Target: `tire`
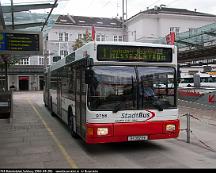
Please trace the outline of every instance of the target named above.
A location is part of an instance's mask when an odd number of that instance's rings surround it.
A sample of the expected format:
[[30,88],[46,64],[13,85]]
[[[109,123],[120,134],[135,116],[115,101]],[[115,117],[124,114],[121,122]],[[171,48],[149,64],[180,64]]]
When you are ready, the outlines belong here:
[[74,117],[71,109],[69,109],[68,114],[68,126],[70,133],[73,138],[78,138],[78,137],[77,133],[73,130],[73,123],[74,125],[73,117]]

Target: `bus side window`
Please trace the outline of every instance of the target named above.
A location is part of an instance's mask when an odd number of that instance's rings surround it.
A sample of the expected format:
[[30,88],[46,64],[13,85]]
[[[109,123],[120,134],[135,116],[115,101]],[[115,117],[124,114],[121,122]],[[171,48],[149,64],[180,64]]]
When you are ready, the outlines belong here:
[[213,82],[213,79],[211,75],[208,80],[208,82]]

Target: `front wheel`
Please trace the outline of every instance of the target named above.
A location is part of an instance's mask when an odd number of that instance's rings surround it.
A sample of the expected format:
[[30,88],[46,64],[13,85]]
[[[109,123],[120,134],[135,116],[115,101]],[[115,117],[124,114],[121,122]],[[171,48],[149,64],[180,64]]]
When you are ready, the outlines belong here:
[[78,136],[76,132],[74,130],[74,122],[73,118],[74,118],[73,114],[71,110],[69,110],[68,117],[68,126],[71,136],[75,138],[78,138]]

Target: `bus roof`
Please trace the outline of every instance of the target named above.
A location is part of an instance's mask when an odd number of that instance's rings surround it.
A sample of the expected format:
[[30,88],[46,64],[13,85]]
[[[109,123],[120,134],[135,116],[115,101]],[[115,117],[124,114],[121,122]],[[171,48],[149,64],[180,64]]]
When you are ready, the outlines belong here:
[[[93,41],[86,44],[80,48],[76,50],[62,59],[54,63],[50,66],[50,71],[60,68],[67,64],[74,62],[83,58],[93,58],[94,62],[99,62],[96,57],[96,50],[98,46],[98,45],[102,45],[125,46],[137,46],[144,47],[167,48],[171,48],[175,54],[178,54],[177,53],[177,51],[176,46],[172,45],[158,44],[149,43],[133,42],[118,42],[110,41],[96,42]],[[176,55],[175,56],[172,63],[177,64],[177,55]],[[134,62],[133,63],[145,63],[140,61],[138,62]],[[118,63],[120,62],[111,61],[114,63]],[[123,63],[127,63],[129,62],[123,62]],[[107,62],[105,61],[104,61],[105,63]],[[130,62],[128,63],[132,63],[132,62]],[[161,64],[160,62],[159,64]]]

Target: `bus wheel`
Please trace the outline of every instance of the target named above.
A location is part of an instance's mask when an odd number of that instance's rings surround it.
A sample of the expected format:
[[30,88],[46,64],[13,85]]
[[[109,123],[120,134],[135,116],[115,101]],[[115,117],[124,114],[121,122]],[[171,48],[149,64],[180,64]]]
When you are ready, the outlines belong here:
[[71,136],[75,138],[79,138],[78,137],[77,133],[73,130],[74,124],[73,115],[72,110],[69,110],[68,115],[68,126]]

